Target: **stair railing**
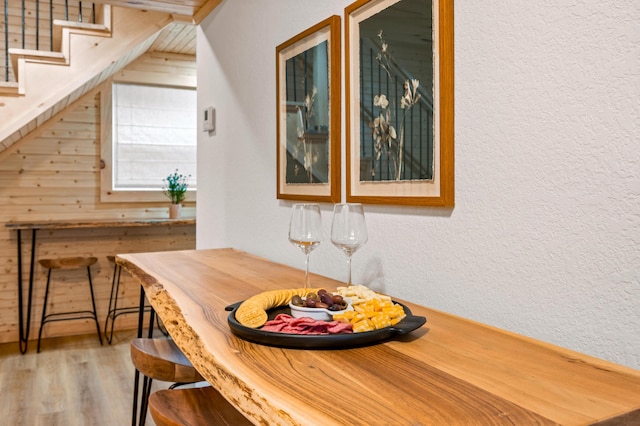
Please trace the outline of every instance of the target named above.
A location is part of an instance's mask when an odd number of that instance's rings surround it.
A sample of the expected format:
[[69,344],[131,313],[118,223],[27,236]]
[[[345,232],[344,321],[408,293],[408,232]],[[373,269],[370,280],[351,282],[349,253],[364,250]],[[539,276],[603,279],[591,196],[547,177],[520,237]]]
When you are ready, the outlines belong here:
[[0,33],[3,59],[1,70],[6,82],[15,80],[10,64],[9,49],[14,48],[53,51],[53,39],[54,21],[58,20],[95,23],[95,3],[70,0],[21,0],[20,10],[9,7],[10,1],[15,5],[17,1],[3,0],[2,16],[3,29]]

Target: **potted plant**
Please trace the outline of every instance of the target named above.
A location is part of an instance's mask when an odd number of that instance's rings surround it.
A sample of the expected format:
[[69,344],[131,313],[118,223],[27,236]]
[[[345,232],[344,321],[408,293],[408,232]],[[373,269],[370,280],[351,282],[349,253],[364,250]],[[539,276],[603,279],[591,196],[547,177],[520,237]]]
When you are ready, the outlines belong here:
[[171,205],[169,211],[169,217],[172,219],[180,218],[181,214],[181,204],[185,197],[188,186],[188,180],[190,175],[186,176],[179,173],[177,168],[176,171],[163,180],[165,183],[163,190],[164,194],[171,200]]

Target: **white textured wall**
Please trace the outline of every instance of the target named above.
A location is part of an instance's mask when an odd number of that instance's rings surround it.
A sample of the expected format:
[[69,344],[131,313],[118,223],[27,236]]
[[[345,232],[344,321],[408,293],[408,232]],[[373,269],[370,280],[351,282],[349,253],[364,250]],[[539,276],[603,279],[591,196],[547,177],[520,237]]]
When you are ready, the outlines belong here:
[[[371,241],[354,256],[354,280],[400,297],[640,369],[640,3],[636,0],[574,1],[455,1],[455,107],[456,207],[452,209],[366,206]],[[342,15],[350,0],[259,0],[226,1],[203,22],[198,38],[198,104],[217,107],[217,132],[211,136],[200,132],[198,151],[198,248],[231,246],[302,268],[303,256],[286,239],[291,202],[276,200],[275,151],[275,46],[332,14]],[[343,280],[347,274],[340,252],[326,240],[312,255],[311,270]],[[328,234],[332,205],[323,205],[324,224]]]

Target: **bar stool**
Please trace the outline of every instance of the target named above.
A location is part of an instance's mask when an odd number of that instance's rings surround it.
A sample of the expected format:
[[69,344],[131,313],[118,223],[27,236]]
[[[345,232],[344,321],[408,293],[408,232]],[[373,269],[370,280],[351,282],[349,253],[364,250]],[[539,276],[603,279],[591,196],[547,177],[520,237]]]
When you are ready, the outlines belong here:
[[[97,262],[97,257],[66,257],[68,258],[48,259],[43,259],[39,260],[40,265],[48,270],[46,287],[41,322],[38,335],[37,352],[40,353],[41,338],[44,325],[48,322],[84,319],[93,319],[96,324],[99,339],[101,346],[103,343],[98,320],[92,282],[90,267]],[[51,278],[52,270],[85,268],[86,266],[92,305],[92,310],[74,311],[54,313],[46,314]]]
[[[136,370],[144,376],[140,408],[139,425],[145,424],[152,381],[157,380],[165,382],[175,382],[171,387],[192,383],[200,382],[205,380],[192,365],[183,353],[171,339],[161,338],[136,338],[131,341],[130,348],[131,359]],[[133,416],[132,425],[136,425],[138,396],[137,386],[134,387]]]
[[[120,283],[121,272],[122,270],[121,266],[115,262],[115,256],[110,255],[106,258],[114,264],[114,268],[112,280],[111,291],[107,316],[105,322],[105,326],[104,330],[105,338],[110,345],[112,343],[115,321],[118,316],[126,314],[138,314],[140,310],[139,306],[123,307],[118,307],[118,302]],[[145,305],[144,312],[150,312],[151,308],[149,305]],[[111,326],[109,332],[109,323],[111,320]]]
[[152,394],[149,399],[149,410],[153,419],[157,426],[169,426],[188,425],[192,426],[203,425],[227,425],[234,426],[253,425],[248,419],[232,405],[214,388],[210,386],[203,387],[171,390],[161,390]]

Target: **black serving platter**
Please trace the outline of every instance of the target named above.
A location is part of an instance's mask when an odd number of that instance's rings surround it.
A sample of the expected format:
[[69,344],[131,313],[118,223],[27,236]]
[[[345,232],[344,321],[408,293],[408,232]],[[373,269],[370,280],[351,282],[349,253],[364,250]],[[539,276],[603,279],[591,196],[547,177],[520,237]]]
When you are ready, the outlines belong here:
[[[227,306],[225,310],[229,311],[228,322],[232,333],[241,338],[252,342],[266,345],[286,348],[307,349],[340,349],[367,346],[383,342],[397,336],[406,334],[419,328],[427,321],[425,317],[413,315],[408,307],[398,302],[393,301],[403,307],[406,317],[396,325],[373,331],[356,333],[323,335],[302,335],[265,331],[244,326],[237,321],[235,317],[236,310],[242,302],[237,303]],[[281,313],[290,314],[290,309],[287,305],[268,311],[268,316],[271,320]]]

